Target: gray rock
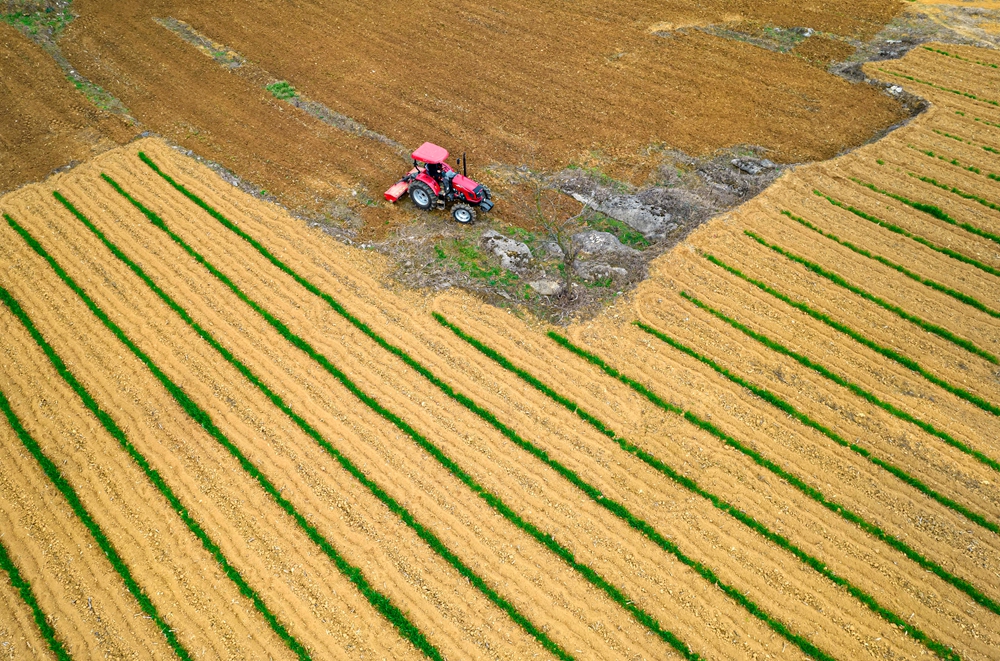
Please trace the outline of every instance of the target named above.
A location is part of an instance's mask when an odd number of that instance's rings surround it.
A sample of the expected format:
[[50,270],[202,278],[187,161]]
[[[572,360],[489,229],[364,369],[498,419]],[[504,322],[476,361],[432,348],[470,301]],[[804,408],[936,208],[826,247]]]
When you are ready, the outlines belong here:
[[611,233],[591,230],[576,234],[570,239],[581,255],[605,255],[611,253],[634,254],[638,252],[622,244],[616,236]]
[[605,198],[599,199],[595,196],[580,192],[572,192],[571,196],[579,202],[586,205],[631,227],[648,239],[653,240],[663,239],[668,232],[667,226],[670,222],[672,216],[664,210],[646,205],[634,195],[609,195]]
[[562,293],[563,289],[562,283],[548,280],[528,281],[529,286],[541,295],[552,296]]
[[557,242],[553,241],[544,241],[537,246],[538,256],[544,259],[550,259],[563,260],[565,256],[564,252]]
[[493,230],[488,230],[483,233],[481,241],[484,249],[499,257],[503,268],[510,270],[526,266],[532,258],[532,253],[526,244],[506,237]]
[[735,167],[750,175],[757,175],[765,171],[774,169],[777,166],[769,160],[765,159],[743,158],[732,159],[731,164]]
[[590,282],[609,278],[616,279],[624,278],[629,274],[626,269],[618,267],[614,267],[602,262],[580,261],[574,262],[574,270],[581,279]]

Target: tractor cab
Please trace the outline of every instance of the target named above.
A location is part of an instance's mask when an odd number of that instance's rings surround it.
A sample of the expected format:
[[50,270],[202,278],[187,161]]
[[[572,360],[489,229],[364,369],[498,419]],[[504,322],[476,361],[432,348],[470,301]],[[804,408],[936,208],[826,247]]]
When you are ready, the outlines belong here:
[[466,161],[464,157],[457,162],[464,166],[461,175],[447,163],[449,151],[432,143],[426,142],[412,152],[413,169],[385,193],[386,200],[394,202],[408,192],[415,206],[424,211],[432,208],[445,209],[449,203],[453,203],[451,214],[456,221],[464,224],[474,222],[477,210],[485,212],[494,207],[489,189],[467,177],[465,173]]

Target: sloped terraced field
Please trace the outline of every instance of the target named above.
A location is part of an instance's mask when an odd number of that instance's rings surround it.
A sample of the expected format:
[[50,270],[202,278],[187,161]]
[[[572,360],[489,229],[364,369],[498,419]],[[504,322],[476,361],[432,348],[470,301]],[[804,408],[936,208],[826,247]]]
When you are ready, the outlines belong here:
[[384,287],[380,258],[342,246],[231,186],[159,141],[148,138],[0,199],[0,411],[0,654],[16,658],[124,658],[737,659],[996,658],[1000,653],[1000,215],[1000,68],[1000,57],[971,49],[937,45],[868,71],[931,98],[931,111],[882,140],[834,161],[798,168],[751,203],[707,225],[659,262],[633,296],[590,323],[552,330],[457,295],[428,297]]

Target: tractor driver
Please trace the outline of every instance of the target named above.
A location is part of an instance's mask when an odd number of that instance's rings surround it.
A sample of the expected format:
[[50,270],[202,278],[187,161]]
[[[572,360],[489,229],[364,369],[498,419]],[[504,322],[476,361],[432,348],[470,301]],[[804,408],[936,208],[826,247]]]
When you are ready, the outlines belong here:
[[438,163],[426,163],[426,173],[436,181],[440,184],[442,183],[442,177],[443,169],[442,164]]

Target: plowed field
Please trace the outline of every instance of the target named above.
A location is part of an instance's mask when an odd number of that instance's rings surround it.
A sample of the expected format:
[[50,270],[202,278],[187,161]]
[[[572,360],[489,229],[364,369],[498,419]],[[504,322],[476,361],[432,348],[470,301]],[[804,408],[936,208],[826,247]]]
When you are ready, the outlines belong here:
[[793,170],[752,202],[708,224],[659,260],[635,294],[589,323],[551,330],[458,294],[432,297],[386,288],[381,257],[344,246],[239,190],[159,140],[144,139],[0,199],[0,658],[629,659],[996,659],[1000,653],[1000,82],[1000,58],[968,48],[935,46],[868,69],[934,101],[931,109],[909,125],[843,158]]

